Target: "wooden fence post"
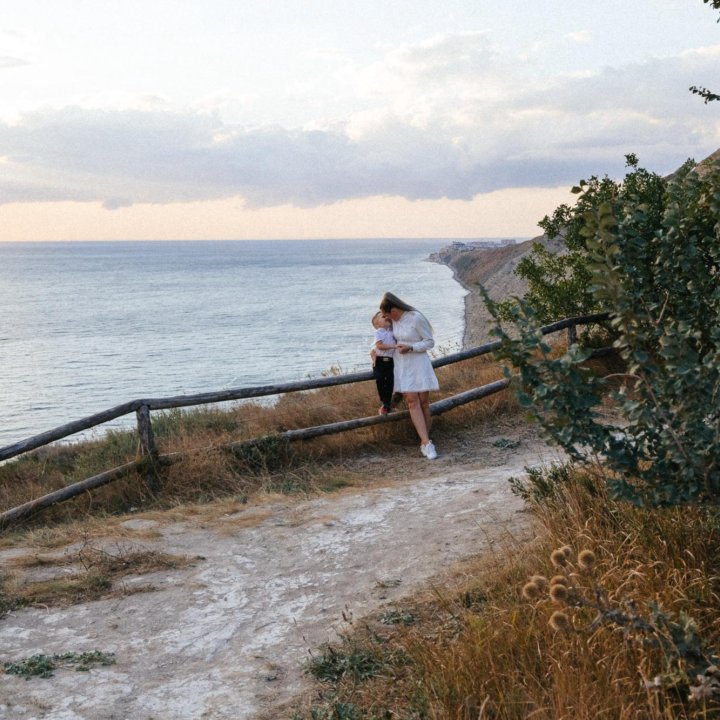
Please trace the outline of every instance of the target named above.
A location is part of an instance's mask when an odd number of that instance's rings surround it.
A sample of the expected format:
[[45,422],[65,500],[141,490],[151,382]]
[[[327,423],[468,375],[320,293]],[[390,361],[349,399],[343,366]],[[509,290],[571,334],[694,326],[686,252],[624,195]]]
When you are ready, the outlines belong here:
[[159,490],[159,476],[158,472],[159,464],[159,454],[155,442],[150,415],[150,411],[148,405],[143,404],[136,411],[137,423],[140,442],[140,449],[143,459],[144,473],[146,482],[149,490],[155,495]]
[[577,327],[574,323],[568,326],[567,330],[568,344],[569,346],[573,344],[577,343]]

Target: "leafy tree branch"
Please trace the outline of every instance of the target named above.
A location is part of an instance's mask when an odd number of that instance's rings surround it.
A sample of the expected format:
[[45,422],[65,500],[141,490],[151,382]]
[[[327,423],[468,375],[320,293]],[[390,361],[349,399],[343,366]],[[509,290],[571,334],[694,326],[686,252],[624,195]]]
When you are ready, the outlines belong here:
[[[622,421],[613,424],[601,423],[598,409],[610,389],[610,380],[591,376],[585,365],[590,352],[572,344],[560,357],[537,334],[545,308],[541,303],[536,310],[533,294],[503,307],[485,300],[499,324],[495,334],[504,341],[499,355],[520,370],[514,381],[521,401],[539,421],[547,434],[577,460],[592,461],[601,456],[609,473],[608,482],[614,494],[640,504],[669,504],[720,499],[720,163],[708,162],[696,169],[690,160],[669,180],[635,167],[620,184],[595,179],[580,183],[577,207],[558,209],[550,222],[567,223],[567,235],[581,252],[589,279],[586,291],[592,302],[610,312],[615,347],[627,367],[620,389],[612,392]],[[502,323],[511,323],[515,330],[506,332]]]

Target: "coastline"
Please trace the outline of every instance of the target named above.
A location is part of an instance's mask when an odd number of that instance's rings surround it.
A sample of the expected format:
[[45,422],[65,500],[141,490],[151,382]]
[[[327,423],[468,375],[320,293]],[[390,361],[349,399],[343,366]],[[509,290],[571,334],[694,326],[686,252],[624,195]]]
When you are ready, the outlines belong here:
[[490,242],[465,243],[455,242],[430,255],[427,260],[445,265],[451,269],[454,280],[467,291],[464,301],[464,326],[462,348],[467,349],[489,342],[493,339],[490,333],[495,324],[478,290],[481,285],[493,300],[503,300],[515,296],[523,296],[527,287],[526,282],[515,274],[515,270],[520,260],[531,250],[532,245],[537,239],[516,243],[508,240],[502,243]]
[[[476,338],[482,335],[485,330],[484,324],[478,322],[479,316],[484,312],[486,312],[484,303],[475,287],[467,283],[460,272],[453,265],[448,265],[452,272],[452,278],[468,292],[464,298],[462,351],[468,349],[482,343],[483,341],[474,342]],[[443,264],[448,264],[441,261],[434,261]]]

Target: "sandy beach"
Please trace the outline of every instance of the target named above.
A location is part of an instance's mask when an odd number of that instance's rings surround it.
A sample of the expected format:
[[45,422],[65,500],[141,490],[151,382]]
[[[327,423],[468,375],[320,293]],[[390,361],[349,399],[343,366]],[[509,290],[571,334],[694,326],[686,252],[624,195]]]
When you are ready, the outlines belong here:
[[528,284],[515,274],[517,264],[530,250],[535,240],[514,244],[475,247],[461,243],[455,243],[442,249],[430,257],[431,261],[447,265],[452,270],[455,280],[469,292],[464,299],[464,322],[463,349],[474,347],[494,340],[489,333],[494,323],[479,292],[481,284],[493,300],[500,300],[515,296],[523,296]]

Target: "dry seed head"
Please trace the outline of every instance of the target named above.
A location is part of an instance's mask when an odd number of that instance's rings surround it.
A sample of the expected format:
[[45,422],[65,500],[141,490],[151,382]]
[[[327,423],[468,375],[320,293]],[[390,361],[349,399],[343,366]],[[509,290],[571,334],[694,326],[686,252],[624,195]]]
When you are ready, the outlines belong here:
[[530,600],[536,599],[540,594],[540,590],[539,586],[535,583],[531,581],[525,584],[522,591],[523,596],[527,599]]
[[556,575],[551,578],[550,582],[550,586],[561,584],[567,587],[569,585],[569,581],[567,577],[563,575]]
[[539,590],[544,590],[548,585],[548,581],[546,577],[542,575],[534,575],[530,578],[530,582],[531,582],[538,586]]
[[562,549],[556,549],[551,553],[550,560],[556,567],[560,567],[565,566],[567,562],[567,558],[565,554]]
[[689,700],[696,702],[704,702],[716,696],[720,691],[720,684],[716,679],[703,675],[696,675],[698,685],[690,687]]
[[568,560],[572,555],[572,551],[571,547],[566,545],[566,546],[561,547],[560,550],[565,556]]
[[595,566],[596,560],[595,554],[589,549],[585,549],[580,552],[578,556],[578,563],[581,568],[585,570],[591,570]]
[[551,616],[549,620],[549,624],[552,629],[556,631],[560,631],[569,630],[571,625],[568,615],[560,611],[555,611]]
[[549,596],[556,602],[562,602],[568,599],[569,591],[565,585],[561,584],[555,584],[550,587]]

